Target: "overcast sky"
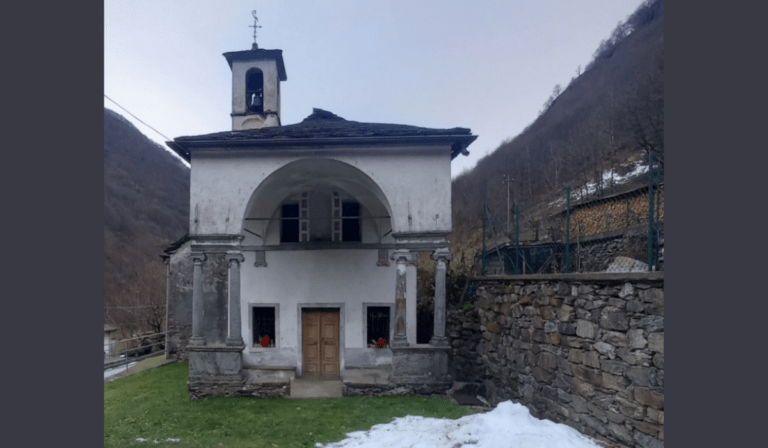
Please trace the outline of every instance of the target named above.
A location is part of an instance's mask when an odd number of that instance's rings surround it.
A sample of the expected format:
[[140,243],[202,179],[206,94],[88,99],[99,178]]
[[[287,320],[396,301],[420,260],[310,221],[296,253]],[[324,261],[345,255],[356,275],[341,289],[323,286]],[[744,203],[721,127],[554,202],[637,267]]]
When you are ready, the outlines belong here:
[[[565,87],[580,67],[585,68],[599,44],[638,7],[642,0],[394,0],[380,1],[342,0],[221,0],[105,0],[104,61],[105,95],[169,138],[231,130],[231,71],[222,53],[250,49],[253,39],[253,10],[257,10],[259,25],[257,42],[261,49],[282,49],[288,80],[281,85],[281,123],[299,123],[317,107],[353,121],[403,124],[434,128],[467,127],[479,138],[469,147],[470,156],[460,156],[451,164],[454,177],[497,148],[503,140],[514,137],[534,121],[556,84]],[[146,135],[161,144],[166,139],[129,116],[124,110],[105,98],[104,105],[131,120]]]

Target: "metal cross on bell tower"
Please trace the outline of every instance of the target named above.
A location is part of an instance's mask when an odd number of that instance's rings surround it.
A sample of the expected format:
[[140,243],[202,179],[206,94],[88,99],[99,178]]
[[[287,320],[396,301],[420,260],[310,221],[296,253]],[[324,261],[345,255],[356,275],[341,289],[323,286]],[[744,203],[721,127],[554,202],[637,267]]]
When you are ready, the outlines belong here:
[[257,11],[253,9],[252,13],[254,20],[254,25],[248,26],[254,28],[253,33],[254,42],[253,45],[253,49],[258,49],[258,46],[256,41],[257,37],[257,29],[262,27],[258,25]]

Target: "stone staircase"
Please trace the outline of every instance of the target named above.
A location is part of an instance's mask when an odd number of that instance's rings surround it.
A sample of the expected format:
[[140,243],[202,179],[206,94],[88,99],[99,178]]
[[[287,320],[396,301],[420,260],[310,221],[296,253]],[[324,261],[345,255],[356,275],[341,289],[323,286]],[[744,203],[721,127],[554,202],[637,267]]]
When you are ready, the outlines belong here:
[[331,398],[342,397],[342,380],[337,377],[332,378],[312,377],[305,377],[303,378],[294,378],[290,380],[290,394],[289,398],[294,399],[325,398]]

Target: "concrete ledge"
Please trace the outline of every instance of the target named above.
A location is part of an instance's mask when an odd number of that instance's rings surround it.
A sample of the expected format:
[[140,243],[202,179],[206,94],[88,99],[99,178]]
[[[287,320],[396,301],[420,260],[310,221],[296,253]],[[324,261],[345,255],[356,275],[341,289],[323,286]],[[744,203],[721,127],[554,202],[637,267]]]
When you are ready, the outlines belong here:
[[246,382],[250,384],[286,383],[295,377],[295,372],[296,368],[293,366],[289,367],[267,366],[262,367],[254,366],[249,366],[243,369],[243,374],[246,378]]
[[342,380],[344,384],[354,387],[363,387],[371,385],[394,385],[390,380],[392,370],[391,366],[384,366],[382,367],[358,368],[346,368]]
[[324,398],[334,398],[343,396],[343,388],[342,381],[338,380],[323,380],[301,379],[293,379],[290,383],[290,399],[297,399]]
[[406,347],[390,348],[390,349],[394,355],[397,352],[422,353],[437,352],[442,351],[446,351],[450,349],[450,347],[444,347],[436,346],[429,344],[414,344]]
[[261,377],[257,378],[247,378],[245,382],[246,386],[255,385],[289,385],[292,378],[276,377]]
[[229,346],[222,344],[209,344],[204,346],[188,345],[186,348],[187,351],[194,352],[241,352],[245,349],[245,345],[239,346]]
[[296,370],[296,366],[244,366],[243,369],[252,370],[289,370],[294,371]]
[[663,282],[664,278],[664,271],[640,273],[579,273],[557,274],[542,274],[508,275],[476,276],[471,280],[482,283],[488,283],[514,281],[539,281],[543,280],[560,281],[599,281],[609,283],[622,283],[628,281],[640,281]]

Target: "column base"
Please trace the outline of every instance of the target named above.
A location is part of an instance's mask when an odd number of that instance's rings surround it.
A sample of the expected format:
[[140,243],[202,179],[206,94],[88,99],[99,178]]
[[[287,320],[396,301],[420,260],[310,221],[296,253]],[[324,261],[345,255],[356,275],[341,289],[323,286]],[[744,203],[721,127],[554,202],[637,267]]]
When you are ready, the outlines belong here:
[[242,338],[243,337],[228,337],[226,340],[226,345],[228,346],[245,348],[245,344]]
[[392,348],[393,355],[391,380],[399,385],[410,384],[423,384],[450,383],[451,379],[448,373],[448,349],[426,345],[417,345],[402,349]]
[[390,347],[397,348],[402,348],[409,347],[410,345],[407,340],[406,336],[395,335],[392,340],[390,344]]
[[448,338],[444,336],[434,336],[430,339],[429,344],[435,347],[446,348],[450,347]]
[[190,378],[229,376],[242,374],[242,348],[222,345],[209,345],[204,347],[200,347],[192,346],[188,347],[189,354]]
[[206,341],[204,337],[198,337],[194,336],[190,338],[188,345],[190,346],[194,346],[199,347],[206,346]]

